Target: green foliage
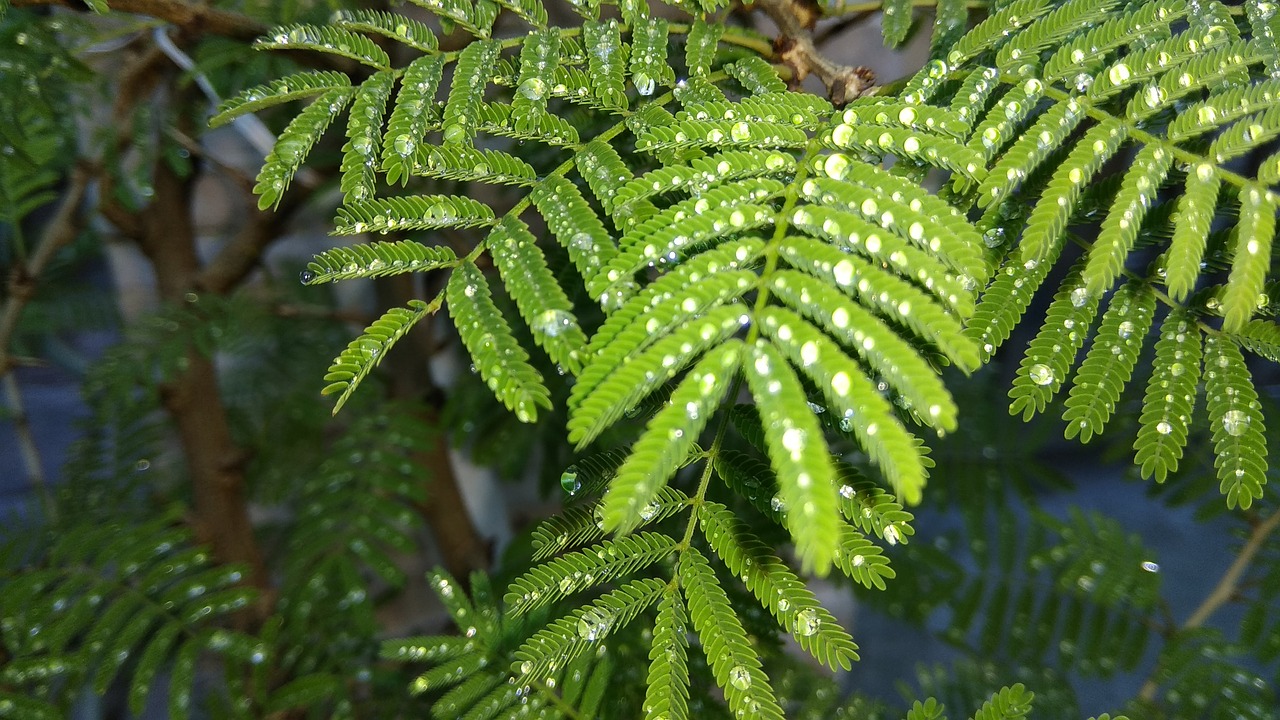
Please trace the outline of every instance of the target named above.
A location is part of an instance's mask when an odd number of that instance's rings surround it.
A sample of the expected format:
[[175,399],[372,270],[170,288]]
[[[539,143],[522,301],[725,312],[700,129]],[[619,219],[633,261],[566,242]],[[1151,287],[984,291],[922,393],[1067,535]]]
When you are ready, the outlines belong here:
[[2,677],[7,685],[40,687],[45,682],[89,683],[101,694],[122,672],[127,679],[130,710],[140,714],[162,667],[172,673],[166,705],[174,718],[189,717],[195,661],[202,652],[216,652],[234,667],[262,661],[264,650],[253,638],[216,626],[219,619],[250,606],[255,593],[239,584],[245,569],[212,563],[208,550],[193,543],[189,531],[174,523],[174,517],[163,517],[123,531],[123,525],[110,523],[63,530],[48,545],[43,561],[9,580],[3,596],[5,634],[14,657],[5,664]]
[[[0,592],[7,660],[0,672],[0,714],[52,715],[65,706],[56,689],[91,682],[99,693],[122,672],[136,713],[167,663],[173,715],[187,716],[196,666],[207,654],[226,660],[227,717],[289,712],[356,718],[358,706],[445,717],[883,717],[866,699],[828,700],[778,650],[783,637],[831,671],[851,669],[859,647],[803,575],[848,579],[860,602],[920,626],[945,613],[944,638],[966,655],[951,668],[922,671],[911,719],[944,718],[943,700],[981,720],[1075,713],[1068,676],[1103,677],[1138,669],[1148,644],[1160,642],[1158,669],[1133,709],[1136,716],[1266,717],[1275,695],[1237,654],[1275,664],[1275,573],[1250,579],[1247,618],[1257,642],[1168,622],[1151,553],[1106,515],[1070,510],[1063,519],[1034,506],[1029,469],[998,456],[1017,440],[972,442],[985,399],[957,399],[952,392],[1038,321],[1025,317],[1044,295],[1048,307],[1013,374],[1009,411],[1028,423],[1053,410],[1080,443],[1132,434],[1137,473],[1172,487],[1210,463],[1226,508],[1259,525],[1270,521],[1266,372],[1244,354],[1280,360],[1275,238],[1280,156],[1280,60],[1272,4],[1251,1],[1238,13],[1215,1],[1016,0],[991,4],[967,30],[970,3],[942,0],[933,11],[931,61],[917,73],[840,107],[788,86],[767,41],[730,22],[721,2],[679,3],[661,19],[641,0],[571,2],[583,22],[560,28],[539,0],[417,0],[402,12],[341,9],[326,22],[289,17],[255,46],[319,58],[321,70],[292,71],[221,103],[211,125],[310,99],[284,126],[254,185],[260,208],[277,208],[306,162],[337,163],[335,234],[362,237],[316,254],[301,275],[305,285],[418,273],[423,297],[385,311],[336,357],[324,378],[337,413],[417,324],[445,307],[474,371],[496,404],[553,440],[584,452],[560,477],[568,507],[534,528],[504,576],[472,575],[467,590],[441,571],[429,579],[460,633],[385,640],[375,663],[375,592],[406,583],[395,554],[414,552],[421,490],[401,460],[424,452],[427,431],[406,408],[355,416],[343,437],[312,457],[306,478],[278,491],[297,510],[281,525],[280,602],[254,638],[217,625],[252,601],[234,566],[214,565],[175,520],[66,528]],[[154,439],[155,381],[178,373],[192,350],[217,349],[219,305],[169,315],[151,354],[112,353],[89,389],[112,424],[87,437],[70,469],[119,477]],[[0,156],[3,221],[14,227],[52,198],[61,139],[50,114],[3,102],[5,142],[24,151]],[[964,527],[920,542],[910,507],[938,497],[957,506]],[[895,0],[880,5],[886,45],[907,41],[915,4]],[[338,154],[323,137],[345,121]]]

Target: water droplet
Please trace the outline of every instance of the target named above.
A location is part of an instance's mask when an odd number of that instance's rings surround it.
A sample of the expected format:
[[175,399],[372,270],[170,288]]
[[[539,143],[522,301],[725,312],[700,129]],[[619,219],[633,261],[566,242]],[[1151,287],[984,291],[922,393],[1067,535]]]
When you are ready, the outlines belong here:
[[412,136],[405,134],[401,134],[394,139],[393,146],[397,154],[406,157],[412,155],[416,148],[416,143]]
[[842,179],[848,167],[849,163],[847,156],[838,153],[829,156],[823,164],[823,171],[830,177],[837,179]]
[[1238,437],[1243,435],[1246,431],[1250,423],[1250,417],[1244,412],[1240,410],[1231,410],[1223,414],[1221,421],[1224,429],[1229,435]]
[[796,618],[795,633],[803,637],[808,637],[816,634],[819,628],[821,621],[816,611],[812,608],[806,608],[797,614]]
[[1158,564],[1152,561],[1143,561],[1140,566],[1145,572],[1155,573],[1159,572],[1160,568]]
[[1089,294],[1085,287],[1080,287],[1073,290],[1070,294],[1070,300],[1072,305],[1077,308],[1081,308],[1088,302]]
[[1172,431],[1172,426],[1166,421],[1160,421],[1155,427],[1156,432],[1162,435],[1169,435]]
[[531,324],[532,329],[549,337],[554,337],[571,328],[576,326],[573,316],[565,310],[549,309],[538,315]]
[[741,691],[745,691],[751,686],[752,682],[751,676],[748,670],[744,666],[738,665],[730,669],[729,674],[729,682],[735,688]]
[[1051,384],[1054,380],[1054,372],[1050,367],[1042,363],[1038,363],[1033,365],[1029,368],[1028,375],[1033,383],[1040,386],[1045,386]]
[[1131,76],[1131,72],[1127,65],[1123,63],[1118,63],[1109,70],[1108,76],[1113,85],[1120,86],[1127,82]]
[[731,128],[730,135],[734,141],[742,142],[748,140],[750,137],[750,127],[744,122],[736,122]]
[[644,96],[652,95],[655,90],[656,84],[655,80],[646,74],[642,73],[635,73],[632,79],[638,93]]
[[597,608],[592,608],[585,611],[579,619],[577,626],[578,633],[581,638],[588,641],[594,641],[603,637],[607,632],[611,623],[609,616]]
[[535,77],[530,77],[521,82],[518,89],[520,95],[532,101],[538,101],[545,97],[547,93],[547,88],[546,84],[541,78]]
[[1118,328],[1118,333],[1120,338],[1125,339],[1129,338],[1135,328],[1134,324],[1126,319],[1125,321],[1121,322]]
[[776,512],[785,512],[786,508],[786,502],[778,495],[776,495],[770,499],[770,507]]
[[563,489],[568,495],[573,495],[581,489],[581,483],[578,477],[576,466],[570,466],[562,475],[560,482]]
[[998,227],[986,231],[983,235],[983,242],[990,248],[998,248],[1004,244],[1005,236],[1005,232],[1003,228]]

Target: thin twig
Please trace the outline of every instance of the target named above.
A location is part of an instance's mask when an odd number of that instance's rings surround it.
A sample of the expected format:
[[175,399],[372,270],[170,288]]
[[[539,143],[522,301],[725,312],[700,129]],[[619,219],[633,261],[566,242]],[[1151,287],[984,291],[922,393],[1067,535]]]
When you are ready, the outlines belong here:
[[[230,38],[251,41],[267,32],[268,27],[244,15],[203,5],[171,0],[111,0],[110,7],[112,11],[150,16],[172,24],[189,33],[218,35]],[[83,2],[79,0],[10,0],[10,4],[16,7],[62,6],[83,10]]]
[[79,212],[91,175],[89,168],[78,165],[72,172],[67,191],[26,262],[15,265],[8,282],[8,295],[0,312],[0,375],[7,374],[14,364],[9,354],[10,346],[23,310],[34,294],[40,277],[61,248],[71,243],[83,228],[83,215]]
[[759,0],[754,4],[772,19],[779,29],[779,35],[775,42],[775,52],[778,59],[792,71],[791,85],[795,88],[811,73],[822,81],[832,102],[838,107],[872,91],[875,86],[874,76],[868,68],[847,66],[829,60],[816,48],[811,31],[821,13],[816,6],[803,0]]
[[[1213,589],[1180,627],[1179,632],[1190,630],[1200,627],[1219,609],[1235,597],[1242,577],[1269,536],[1280,527],[1280,508],[1261,522],[1255,525],[1240,552]],[[1140,698],[1147,701],[1154,700],[1158,687],[1158,683],[1153,676],[1145,682],[1139,694]]]
[[15,365],[9,349],[23,311],[35,293],[40,277],[61,248],[71,243],[83,228],[83,216],[80,209],[91,174],[86,166],[77,166],[72,173],[68,189],[30,256],[14,265],[8,284],[8,294],[0,313],[0,375],[4,382],[6,399],[12,415],[11,420],[17,434],[21,455],[30,483],[42,502],[47,513],[54,512],[47,485],[46,476],[25,409],[16,377],[11,371]]

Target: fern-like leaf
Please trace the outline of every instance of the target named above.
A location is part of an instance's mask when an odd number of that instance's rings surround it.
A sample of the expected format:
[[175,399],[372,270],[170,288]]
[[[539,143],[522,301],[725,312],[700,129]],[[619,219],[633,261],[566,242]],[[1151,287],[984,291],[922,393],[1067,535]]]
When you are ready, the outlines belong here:
[[729,341],[710,352],[689,372],[672,394],[670,400],[650,422],[645,432],[635,444],[629,457],[620,469],[603,502],[603,521],[607,530],[629,530],[645,519],[646,508],[651,508],[653,499],[696,445],[696,441],[736,379],[743,349],[742,342]]
[[710,664],[716,683],[723,689],[731,712],[755,717],[782,720],[783,715],[755,651],[748,642],[745,631],[705,557],[696,548],[690,548],[682,554],[678,571],[680,583],[685,595],[691,622],[702,642],[702,648]]
[[301,277],[303,284],[318,284],[348,279],[378,277],[409,272],[423,272],[456,265],[458,260],[452,250],[446,247],[424,245],[412,240],[382,242],[335,248],[320,253],[310,262]]
[[485,276],[474,264],[467,262],[455,269],[446,291],[447,303],[462,340],[481,376],[497,398],[523,422],[536,421],[538,407],[551,408],[550,395],[536,369],[528,364],[528,356],[515,339],[492,298]]
[[735,576],[743,577],[747,587],[804,649],[833,670],[850,669],[853,661],[858,659],[857,648],[848,634],[805,586],[768,547],[747,532],[740,522],[722,504],[706,503],[698,511],[699,523],[711,547]]
[[1251,376],[1238,347],[1230,339],[1208,336],[1205,340],[1204,364],[1205,394],[1214,443],[1215,466],[1228,507],[1247,508],[1262,495],[1262,486],[1266,483],[1267,459],[1264,422]]
[[218,127],[231,122],[234,118],[291,101],[351,87],[350,77],[342,73],[333,71],[316,71],[292,74],[250,89],[222,102],[219,106],[216,113],[209,121],[210,127]]
[[654,627],[644,707],[646,720],[687,720],[689,716],[688,702],[690,681],[688,663],[688,614],[681,596],[674,588],[667,588],[660,600],[658,612]]
[[553,361],[575,375],[580,371],[587,340],[574,315],[572,305],[552,274],[534,236],[525,224],[516,218],[507,215],[485,239],[507,289],[525,321],[533,331],[535,340],[546,350]]
[[307,50],[336,55],[364,64],[378,70],[390,69],[390,60],[387,53],[363,35],[334,27],[302,24],[275,28],[267,35],[255,42],[255,47],[262,49],[289,50]]
[[1149,286],[1130,282],[1117,291],[1103,319],[1094,343],[1081,366],[1067,401],[1063,419],[1067,422],[1066,435],[1069,439],[1078,435],[1086,443],[1094,434],[1099,434],[1114,410],[1123,389],[1130,377],[1139,352],[1151,326],[1156,299]]
[[421,300],[412,300],[407,308],[392,308],[364,330],[363,334],[351,342],[332,363],[324,378],[327,384],[321,392],[326,395],[338,393],[333,412],[337,413],[367,376],[381,361],[387,352],[419,321],[431,311],[430,306]]
[[1178,312],[1169,314],[1162,325],[1156,345],[1152,376],[1148,384],[1140,420],[1141,426],[1134,445],[1135,459],[1144,477],[1153,477],[1162,483],[1170,473],[1176,470],[1187,440],[1201,367],[1201,346],[1199,329],[1192,323],[1186,313]]
[[337,116],[350,101],[354,93],[354,89],[347,87],[326,92],[293,119],[281,134],[275,146],[266,159],[256,179],[254,192],[259,195],[258,205],[260,210],[277,206],[289,184],[321,136]]

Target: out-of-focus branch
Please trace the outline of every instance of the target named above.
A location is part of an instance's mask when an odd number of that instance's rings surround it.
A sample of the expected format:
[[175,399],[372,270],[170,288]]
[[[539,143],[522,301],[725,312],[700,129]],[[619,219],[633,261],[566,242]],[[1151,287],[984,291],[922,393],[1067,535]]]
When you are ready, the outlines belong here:
[[[1255,525],[1240,552],[1211,591],[1196,609],[1179,628],[1178,632],[1199,628],[1220,608],[1235,597],[1240,585],[1240,581],[1269,536],[1280,528],[1280,510],[1276,510],[1263,520]],[[1139,693],[1140,698],[1147,701],[1153,701],[1158,691],[1159,684],[1153,676],[1145,682]]]
[[[110,7],[114,11],[150,16],[180,27],[185,33],[218,35],[236,39],[250,41],[262,35],[268,30],[266,26],[246,16],[200,4],[196,4],[174,0],[111,0]],[[60,6],[83,11],[83,2],[79,0],[10,0],[10,4],[15,7]]]
[[72,172],[69,185],[60,204],[40,237],[36,247],[25,263],[19,263],[14,266],[8,281],[7,297],[0,313],[0,375],[7,374],[14,364],[9,354],[9,348],[23,310],[34,294],[40,277],[60,249],[71,243],[84,227],[84,217],[79,211],[92,175],[88,167],[78,166]]
[[755,4],[778,26],[779,34],[775,42],[776,58],[792,71],[791,85],[796,88],[810,74],[819,78],[823,83],[832,102],[839,107],[875,89],[875,77],[868,68],[847,66],[829,60],[817,49],[811,33],[822,11],[812,0],[758,0]]
[[10,346],[23,310],[35,293],[40,277],[61,248],[70,244],[83,229],[84,217],[80,210],[91,175],[88,168],[78,165],[72,172],[69,185],[57,209],[41,235],[34,250],[26,260],[15,264],[8,281],[7,296],[0,312],[0,375],[3,379],[6,399],[12,418],[25,468],[31,483],[49,511],[54,507],[49,498],[44,469],[28,420],[17,381],[11,371],[16,364],[10,354]]

